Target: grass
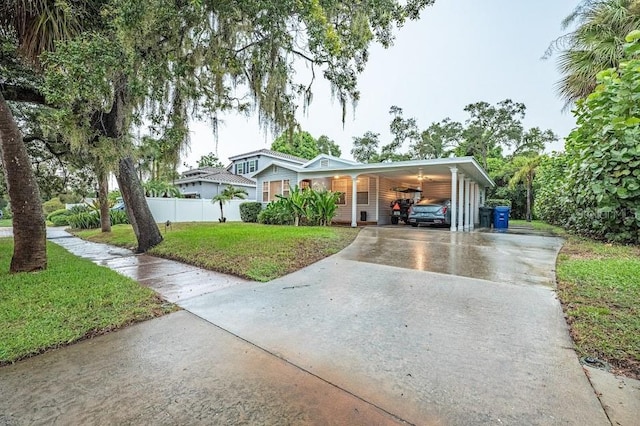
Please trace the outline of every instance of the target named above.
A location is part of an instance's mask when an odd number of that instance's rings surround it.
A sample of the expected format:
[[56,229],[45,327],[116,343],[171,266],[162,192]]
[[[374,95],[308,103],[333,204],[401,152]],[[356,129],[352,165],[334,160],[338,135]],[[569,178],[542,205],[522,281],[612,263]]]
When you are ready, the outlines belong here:
[[[293,272],[341,250],[355,239],[358,229],[343,227],[300,227],[267,225],[243,223],[175,223],[166,231],[163,225],[162,229],[165,239],[161,244],[149,251],[150,254],[180,261],[207,269],[264,282]],[[128,247],[135,247],[135,239],[130,225],[118,225],[113,227],[111,233],[102,233],[98,230],[80,231],[75,234],[88,240]]]
[[608,244],[586,239],[570,236],[561,251],[557,264],[558,293],[577,349],[581,356],[590,356],[606,361],[623,374],[640,379],[640,278],[640,247]]
[[518,226],[530,226],[533,230],[544,232],[553,235],[566,236],[566,232],[563,228],[548,224],[542,221],[537,220],[533,220],[530,222],[523,220],[509,219],[509,225]]
[[10,219],[0,219],[0,227],[11,227],[12,225],[12,220]]
[[123,327],[129,324],[158,316],[175,309],[173,305],[163,303],[152,290],[141,286],[134,281],[108,269],[94,264],[89,260],[78,258],[52,242],[47,244],[48,268],[44,271],[32,273],[8,274],[13,247],[13,239],[0,237],[0,325],[0,366],[58,347]]

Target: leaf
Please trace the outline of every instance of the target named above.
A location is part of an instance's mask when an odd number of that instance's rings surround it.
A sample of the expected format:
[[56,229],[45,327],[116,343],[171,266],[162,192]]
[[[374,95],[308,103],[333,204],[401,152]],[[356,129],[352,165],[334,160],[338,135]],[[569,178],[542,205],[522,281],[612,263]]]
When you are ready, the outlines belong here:
[[640,123],[640,118],[634,117],[630,117],[625,120],[625,124],[628,126],[634,126]]
[[636,40],[640,40],[640,30],[633,30],[625,37],[625,41],[629,43],[632,43],[638,41]]
[[628,190],[626,188],[622,187],[618,187],[616,191],[618,197],[624,199],[628,198],[629,196]]

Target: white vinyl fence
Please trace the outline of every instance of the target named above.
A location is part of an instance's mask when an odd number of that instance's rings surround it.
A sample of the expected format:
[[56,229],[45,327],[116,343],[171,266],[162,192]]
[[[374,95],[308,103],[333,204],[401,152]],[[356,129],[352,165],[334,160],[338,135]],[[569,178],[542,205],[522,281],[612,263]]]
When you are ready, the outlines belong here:
[[[147,201],[153,216],[156,222],[165,222],[168,220],[172,222],[205,222],[218,221],[220,217],[220,207],[218,202],[212,203],[210,199],[157,198],[153,197],[147,197]],[[224,215],[228,221],[241,221],[239,206],[241,203],[254,200],[231,200],[223,204]]]

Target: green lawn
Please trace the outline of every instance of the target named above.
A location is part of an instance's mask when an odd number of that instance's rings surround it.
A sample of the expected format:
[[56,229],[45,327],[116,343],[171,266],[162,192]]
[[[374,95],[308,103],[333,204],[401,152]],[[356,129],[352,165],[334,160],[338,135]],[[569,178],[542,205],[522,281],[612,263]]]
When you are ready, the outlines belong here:
[[627,375],[640,379],[640,247],[607,244],[580,238],[570,235],[560,254],[557,265],[558,291],[572,335],[580,355],[594,357],[606,361]]
[[[268,281],[295,271],[337,252],[351,243],[356,237],[358,230],[346,227],[300,227],[267,225],[243,223],[175,223],[167,230],[160,224],[165,239],[161,244],[151,250],[150,254],[181,261],[215,271],[231,274],[258,281]],[[131,247],[135,246],[135,239],[130,225],[118,225],[113,227],[111,233],[102,233],[98,230],[80,231],[76,235],[89,240]]]
[[565,236],[566,232],[563,228],[548,224],[542,221],[536,220],[532,220],[530,223],[525,220],[509,219],[509,225],[520,226],[529,226],[533,229],[538,231],[542,231],[554,235]]
[[13,274],[8,273],[13,247],[13,239],[0,237],[0,365],[8,363],[86,338],[101,334],[135,322],[158,316],[176,309],[173,305],[163,303],[153,291],[104,267],[97,266],[89,260],[78,258],[55,244],[47,243],[48,269],[42,272]]
[[10,219],[0,219],[0,227],[11,227],[12,225],[12,220]]

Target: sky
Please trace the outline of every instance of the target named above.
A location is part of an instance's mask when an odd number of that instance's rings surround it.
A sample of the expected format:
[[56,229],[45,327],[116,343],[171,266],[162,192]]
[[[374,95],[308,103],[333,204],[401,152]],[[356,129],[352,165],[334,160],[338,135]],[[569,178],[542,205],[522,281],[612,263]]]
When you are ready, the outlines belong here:
[[[463,109],[467,104],[484,101],[494,104],[508,98],[526,105],[525,128],[536,127],[553,130],[561,140],[548,147],[548,151],[563,149],[563,140],[576,124],[571,112],[562,112],[564,103],[557,95],[555,84],[561,77],[557,70],[555,57],[545,60],[541,59],[550,43],[564,33],[560,23],[578,4],[580,0],[436,0],[434,5],[426,8],[418,21],[407,22],[396,34],[394,45],[387,50],[376,44],[371,46],[369,61],[359,80],[360,99],[355,111],[350,108],[343,126],[339,102],[332,102],[329,85],[319,77],[313,87],[313,101],[306,114],[299,109],[298,119],[302,127],[316,138],[323,134],[328,136],[340,146],[343,158],[351,158],[353,137],[361,136],[369,130],[380,134],[381,146],[391,141],[389,108],[393,105],[401,107],[405,118],[415,117],[420,129],[425,129],[431,124],[447,117],[463,123],[468,117]],[[260,128],[257,118],[232,114],[223,116],[218,131],[217,155],[226,165],[230,156],[269,147],[276,136]],[[191,150],[181,161],[194,167],[201,156],[216,151],[216,144],[209,123],[197,122],[191,125]]]

